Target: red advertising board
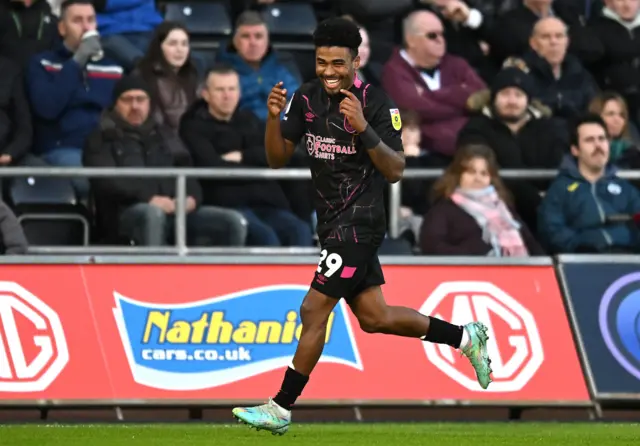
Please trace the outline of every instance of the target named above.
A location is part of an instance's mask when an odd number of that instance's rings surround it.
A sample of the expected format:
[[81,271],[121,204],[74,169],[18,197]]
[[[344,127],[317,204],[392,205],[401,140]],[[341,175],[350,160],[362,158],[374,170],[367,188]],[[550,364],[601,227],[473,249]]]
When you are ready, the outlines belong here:
[[[0,272],[0,400],[110,400],[229,400],[264,399],[276,391],[295,348],[300,329],[298,310],[314,269],[309,265],[188,265],[6,265]],[[412,401],[437,400],[589,402],[589,396],[552,267],[444,266],[385,266],[386,284],[383,288],[388,304],[408,306],[459,324],[479,319],[489,326],[489,345],[494,381],[486,391],[477,385],[470,363],[453,349],[412,339],[364,333],[343,301],[331,315],[324,353],[300,401],[341,400]]]

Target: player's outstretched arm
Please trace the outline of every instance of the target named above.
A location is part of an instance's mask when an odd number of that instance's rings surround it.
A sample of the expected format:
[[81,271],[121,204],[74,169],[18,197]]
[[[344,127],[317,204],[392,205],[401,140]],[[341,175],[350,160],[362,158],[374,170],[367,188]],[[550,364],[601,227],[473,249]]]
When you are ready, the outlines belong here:
[[268,99],[268,115],[266,123],[265,142],[265,146],[267,162],[271,168],[276,169],[286,166],[295,150],[295,144],[283,138],[281,128],[280,115],[285,108],[287,103],[286,98],[287,90],[282,88],[284,83],[280,82],[273,87]]
[[340,103],[340,112],[344,114],[353,128],[358,132],[361,140],[375,166],[390,183],[397,183],[402,177],[405,166],[405,157],[403,152],[394,150],[387,145],[377,133],[364,116],[361,103],[354,94],[347,90],[340,90],[347,97]]

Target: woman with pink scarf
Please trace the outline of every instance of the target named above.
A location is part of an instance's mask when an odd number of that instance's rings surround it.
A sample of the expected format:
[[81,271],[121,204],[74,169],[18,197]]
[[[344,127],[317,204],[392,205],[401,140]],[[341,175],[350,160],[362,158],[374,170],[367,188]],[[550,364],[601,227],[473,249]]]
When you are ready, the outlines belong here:
[[429,255],[475,255],[505,257],[520,257],[544,255],[543,251],[526,226],[513,211],[509,195],[498,174],[498,169],[494,153],[488,146],[477,144],[468,144],[459,147],[453,160],[443,175],[434,186],[434,204],[427,213],[422,224],[420,242],[422,253]]

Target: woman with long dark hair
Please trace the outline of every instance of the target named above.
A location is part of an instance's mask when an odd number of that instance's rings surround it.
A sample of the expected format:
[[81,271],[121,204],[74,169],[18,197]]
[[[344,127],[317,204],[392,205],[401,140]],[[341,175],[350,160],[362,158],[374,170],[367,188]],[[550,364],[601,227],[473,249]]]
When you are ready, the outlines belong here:
[[143,77],[149,86],[154,109],[153,118],[160,127],[168,130],[173,140],[172,149],[178,163],[182,164],[187,162],[188,152],[180,140],[178,134],[180,120],[185,111],[196,99],[198,83],[198,72],[190,54],[189,37],[187,30],[181,23],[167,21],[159,25],[156,29],[146,54],[140,61],[136,71]]
[[425,215],[421,231],[420,243],[423,254],[438,255],[474,255],[508,257],[522,257],[532,255],[543,255],[543,251],[526,226],[514,212],[510,195],[499,176],[496,158],[491,148],[482,144],[467,144],[459,147],[452,162],[434,186],[433,191],[434,204]]

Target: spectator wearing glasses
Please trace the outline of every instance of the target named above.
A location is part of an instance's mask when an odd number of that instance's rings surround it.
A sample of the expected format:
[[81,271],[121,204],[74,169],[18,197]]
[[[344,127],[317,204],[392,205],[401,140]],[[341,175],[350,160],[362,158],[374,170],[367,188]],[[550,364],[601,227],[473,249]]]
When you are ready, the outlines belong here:
[[430,9],[434,11],[443,22],[448,53],[464,58],[486,82],[490,82],[497,71],[498,67],[493,60],[488,57],[490,48],[487,42],[491,25],[491,19],[487,20],[481,11],[461,0],[422,0]]
[[485,84],[464,59],[447,53],[442,22],[432,11],[416,11],[408,16],[403,23],[405,47],[395,51],[393,56],[385,65],[383,73],[383,87],[399,108],[417,111],[421,121],[422,141],[425,149],[429,152],[432,165],[443,166],[449,163],[455,150],[457,134],[467,121],[467,102],[472,94],[485,88]]

